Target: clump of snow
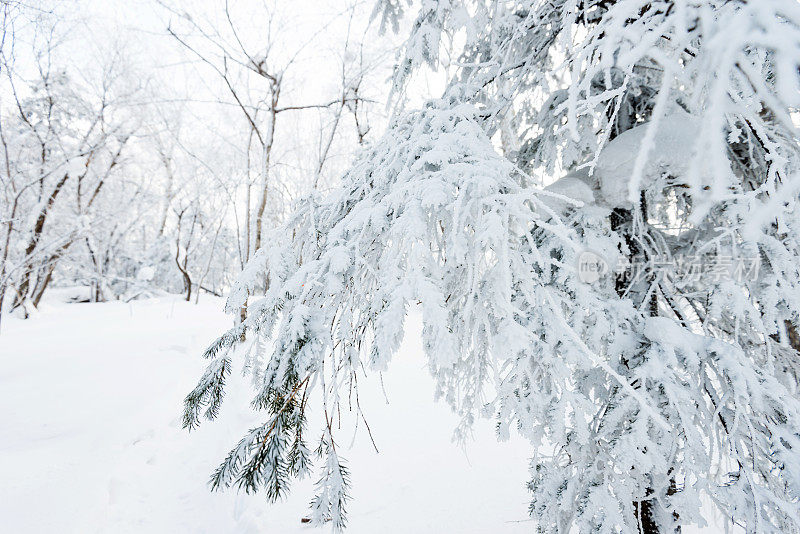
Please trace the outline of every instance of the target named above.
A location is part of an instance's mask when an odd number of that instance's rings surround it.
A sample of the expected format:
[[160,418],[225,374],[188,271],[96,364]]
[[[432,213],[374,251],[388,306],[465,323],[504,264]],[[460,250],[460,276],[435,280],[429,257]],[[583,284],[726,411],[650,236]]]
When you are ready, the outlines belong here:
[[49,289],[43,302],[42,305],[48,305],[52,302],[61,303],[80,303],[89,302],[92,294],[92,288],[88,286],[65,286],[63,287],[54,287]]
[[[611,207],[622,207],[630,204],[630,195],[647,188],[666,173],[675,176],[685,176],[695,155],[695,146],[700,129],[699,120],[682,110],[677,109],[659,120],[642,124],[624,132],[607,144],[600,153],[593,171],[605,204]],[[644,159],[639,178],[635,176],[637,161],[640,157]],[[648,130],[651,126],[657,129],[648,136]]]
[[539,195],[539,200],[549,208],[555,212],[560,214],[570,207],[578,207],[585,205],[593,204],[595,200],[595,196],[593,190],[587,182],[587,173],[581,169],[570,173],[553,183],[544,188],[545,194]]
[[136,277],[137,281],[144,282],[151,281],[155,274],[155,269],[151,266],[142,266],[138,271]]
[[[606,207],[629,207],[632,196],[638,197],[638,191],[649,187],[666,174],[673,176],[686,176],[695,154],[700,127],[698,119],[678,108],[657,121],[643,124],[626,131],[605,145],[599,154],[593,169],[582,168],[574,170],[544,188],[545,194],[540,195],[540,202],[560,215],[569,207],[596,203]],[[641,166],[637,177],[637,161],[642,158]],[[655,132],[647,133],[650,127],[655,127]]]

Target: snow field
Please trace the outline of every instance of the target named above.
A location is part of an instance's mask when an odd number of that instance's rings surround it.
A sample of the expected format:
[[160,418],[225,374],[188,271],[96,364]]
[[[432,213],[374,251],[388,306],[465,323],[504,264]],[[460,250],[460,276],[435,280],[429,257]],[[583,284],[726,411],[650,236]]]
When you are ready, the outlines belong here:
[[[219,420],[189,433],[179,427],[183,396],[194,386],[206,363],[199,356],[207,344],[230,324],[219,299],[206,299],[196,306],[170,297],[130,303],[80,304],[50,303],[32,320],[6,319],[0,339],[0,403],[3,407],[3,423],[0,429],[0,511],[4,532],[21,533],[145,533],[218,532],[288,534],[321,530],[300,523],[312,494],[313,477],[294,485],[288,498],[271,506],[263,495],[238,494],[234,489],[212,494],[206,483],[214,468],[245,431],[261,420],[249,407],[249,381],[235,368]],[[529,447],[519,439],[497,444],[490,421],[477,423],[474,441],[463,451],[450,441],[456,419],[445,405],[432,400],[433,384],[427,373],[419,339],[420,319],[412,314],[404,344],[384,377],[385,397],[377,377],[360,380],[360,401],[379,452],[375,451],[362,420],[355,434],[347,413],[336,436],[354,481],[347,533],[529,533],[533,526],[526,515]]]

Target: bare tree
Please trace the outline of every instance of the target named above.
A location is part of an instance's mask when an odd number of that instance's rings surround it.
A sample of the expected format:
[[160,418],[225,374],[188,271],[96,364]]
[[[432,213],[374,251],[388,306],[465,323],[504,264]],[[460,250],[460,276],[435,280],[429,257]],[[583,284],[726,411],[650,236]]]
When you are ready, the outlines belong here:
[[37,19],[32,54],[35,58],[35,73],[30,80],[12,70],[12,59],[3,51],[0,61],[12,102],[12,107],[0,116],[0,129],[6,178],[3,185],[6,208],[3,265],[0,271],[0,312],[3,296],[9,286],[13,287],[12,309],[21,308],[25,317],[37,306],[50,283],[57,265],[73,244],[83,236],[87,218],[112,177],[130,137],[132,127],[118,109],[124,98],[116,86],[121,57],[115,54],[102,69],[97,94],[85,85],[80,85],[54,58],[58,47],[64,40],[56,18]]
[[[302,69],[300,55],[313,39],[328,27],[323,26],[307,39],[301,42],[288,54],[279,55],[277,38],[273,30],[280,22],[275,12],[265,8],[264,18],[265,30],[255,39],[248,40],[238,28],[230,2],[226,0],[223,8],[224,28],[200,22],[200,18],[175,9],[165,2],[160,2],[175,18],[178,24],[171,22],[167,30],[169,35],[194,58],[211,70],[223,84],[246,125],[246,154],[248,170],[245,188],[244,261],[248,261],[263,244],[268,208],[274,184],[276,135],[278,119],[286,113],[314,110],[325,110],[332,114],[332,120],[324,139],[320,139],[317,164],[312,176],[312,187],[317,187],[332,146],[338,134],[342,115],[346,112],[353,113],[360,143],[369,129],[364,123],[363,109],[366,99],[358,92],[363,76],[363,68],[353,74],[348,70],[347,59],[351,44],[350,31],[355,6],[344,8],[340,16],[349,16],[348,31],[342,61],[340,91],[321,102],[303,103],[284,103],[285,80],[288,73]],[[246,303],[239,312],[241,321],[246,317]]]

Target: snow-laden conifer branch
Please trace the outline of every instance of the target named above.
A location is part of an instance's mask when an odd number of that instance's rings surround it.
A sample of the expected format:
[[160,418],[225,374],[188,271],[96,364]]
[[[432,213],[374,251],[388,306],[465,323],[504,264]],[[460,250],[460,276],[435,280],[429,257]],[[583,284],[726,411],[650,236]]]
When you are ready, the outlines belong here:
[[183,427],[192,430],[200,424],[200,412],[207,406],[203,416],[212,421],[218,414],[223,398],[225,381],[231,370],[231,360],[227,357],[219,357],[210,364],[196,387],[188,394],[184,401]]
[[[729,522],[753,532],[800,532],[800,411],[797,330],[800,319],[800,149],[791,117],[799,104],[800,8],[794,1],[638,0],[467,2],[425,2],[406,45],[395,82],[398,91],[418,64],[436,65],[446,43],[463,42],[458,69],[442,99],[398,116],[383,137],[363,152],[330,196],[306,199],[249,264],[233,291],[228,306],[235,311],[268,276],[269,288],[244,325],[273,350],[258,354],[261,384],[256,403],[308,376],[308,389],[320,388],[326,410],[334,410],[357,369],[384,371],[398,347],[410,304],[420,302],[423,318],[423,343],[438,392],[462,418],[456,435],[463,439],[478,414],[494,414],[501,439],[513,428],[532,443],[530,511],[540,532],[667,532],[682,524],[703,524],[702,502],[711,502]],[[328,427],[321,442],[328,458],[315,504],[334,519],[346,484]],[[588,282],[578,275],[579,259],[586,250],[604,256],[610,267],[629,265]],[[757,261],[760,268],[743,273],[721,272],[718,266],[734,258]],[[402,10],[397,2],[383,2],[389,20]],[[563,177],[543,190],[542,176]]]
[[326,458],[325,463],[322,468],[322,474],[316,484],[317,491],[310,505],[311,513],[310,522],[315,525],[321,525],[330,520],[333,529],[338,531],[344,528],[346,524],[346,504],[349,499],[348,488],[350,484],[350,477],[349,472],[343,461],[339,458],[334,446],[331,433],[327,431],[316,453]]

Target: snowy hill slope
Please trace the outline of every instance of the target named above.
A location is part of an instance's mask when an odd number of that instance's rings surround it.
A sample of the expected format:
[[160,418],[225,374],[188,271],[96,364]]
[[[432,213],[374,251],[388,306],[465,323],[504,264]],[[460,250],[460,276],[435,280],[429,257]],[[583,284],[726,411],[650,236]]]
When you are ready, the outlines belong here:
[[[0,513],[5,533],[168,532],[305,533],[323,531],[300,524],[311,496],[311,480],[296,485],[287,501],[270,506],[262,495],[210,492],[206,483],[213,469],[244,432],[259,420],[247,407],[250,396],[245,379],[232,383],[218,422],[205,424],[190,435],[180,428],[181,401],[204,369],[201,350],[229,324],[220,300],[208,300],[196,306],[167,298],[124,304],[52,304],[31,321],[8,319],[0,336],[0,474]],[[361,401],[380,454],[376,454],[362,424],[351,448],[352,430],[342,429],[339,439],[353,476],[353,499],[350,506],[349,533],[529,533],[533,526],[526,517],[528,445],[515,441],[498,445],[489,422],[481,421],[466,454],[449,441],[456,420],[442,403],[434,404],[419,340],[420,321],[412,316],[404,345],[384,379],[389,405],[378,387],[363,387]]]

